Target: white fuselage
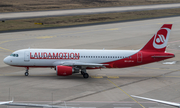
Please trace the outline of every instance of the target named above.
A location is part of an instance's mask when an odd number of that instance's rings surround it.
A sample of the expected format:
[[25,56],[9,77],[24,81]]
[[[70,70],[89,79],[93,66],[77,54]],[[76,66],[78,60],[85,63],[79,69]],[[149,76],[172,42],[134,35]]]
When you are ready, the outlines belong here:
[[[103,63],[110,62],[118,60],[125,58],[131,58],[131,55],[133,55],[139,51],[140,50],[87,50],[69,49],[22,49],[24,50],[19,50],[12,53],[16,55],[14,56],[12,55],[5,58],[4,61],[7,64],[17,66],[23,66],[46,67],[52,67],[58,65],[57,63],[69,62],[73,63],[74,62],[93,63]],[[15,56],[18,54],[18,57]]]

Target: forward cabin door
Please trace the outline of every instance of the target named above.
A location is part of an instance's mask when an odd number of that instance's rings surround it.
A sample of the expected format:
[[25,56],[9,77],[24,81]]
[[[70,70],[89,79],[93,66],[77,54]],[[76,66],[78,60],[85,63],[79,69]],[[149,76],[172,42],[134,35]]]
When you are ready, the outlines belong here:
[[25,51],[24,54],[24,61],[29,62],[30,60],[30,52],[29,51]]
[[142,58],[143,60],[142,54],[143,53],[139,52],[137,54],[137,61],[138,63],[142,63]]

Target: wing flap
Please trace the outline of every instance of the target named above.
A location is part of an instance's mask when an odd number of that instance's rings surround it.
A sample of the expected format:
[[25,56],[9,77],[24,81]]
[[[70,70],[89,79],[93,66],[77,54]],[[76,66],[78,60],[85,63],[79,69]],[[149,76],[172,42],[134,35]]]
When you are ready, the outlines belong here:
[[97,67],[101,67],[106,68],[104,67],[110,65],[108,64],[104,64],[92,63],[78,62],[74,62],[68,61],[70,62],[56,62],[52,64],[55,66],[59,65],[70,66],[78,66],[89,67],[93,68]]

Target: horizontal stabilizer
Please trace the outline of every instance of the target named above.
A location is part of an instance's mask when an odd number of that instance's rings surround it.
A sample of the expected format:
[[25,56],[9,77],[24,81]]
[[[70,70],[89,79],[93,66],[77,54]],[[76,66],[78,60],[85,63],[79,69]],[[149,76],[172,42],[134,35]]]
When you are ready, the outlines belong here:
[[171,56],[165,56],[161,55],[163,56],[152,56],[152,58],[165,58],[163,57],[167,58],[170,57],[170,58],[175,56],[171,55],[173,56],[169,55]]

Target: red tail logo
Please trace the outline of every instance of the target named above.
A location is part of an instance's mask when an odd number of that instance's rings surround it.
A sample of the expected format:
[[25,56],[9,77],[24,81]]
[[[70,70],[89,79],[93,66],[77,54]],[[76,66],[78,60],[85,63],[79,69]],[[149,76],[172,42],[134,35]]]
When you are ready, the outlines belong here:
[[168,38],[170,33],[170,29],[168,28],[162,28],[156,33],[158,34],[155,34],[153,43],[153,47],[157,49],[160,49],[166,47],[168,40]]
[[172,25],[173,24],[164,24],[161,28],[151,39],[141,50],[142,51],[147,51],[160,52],[164,52],[166,48],[167,44],[171,29]]

